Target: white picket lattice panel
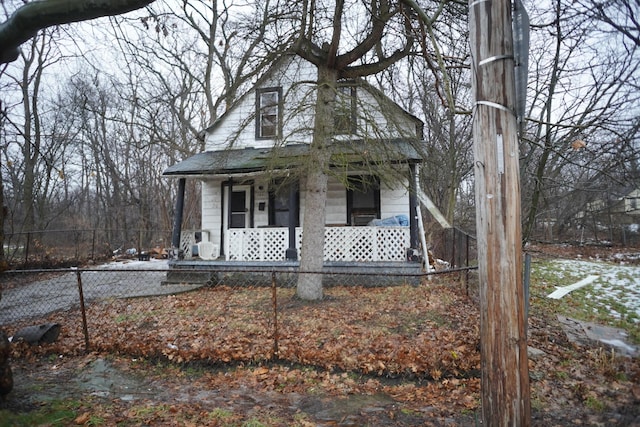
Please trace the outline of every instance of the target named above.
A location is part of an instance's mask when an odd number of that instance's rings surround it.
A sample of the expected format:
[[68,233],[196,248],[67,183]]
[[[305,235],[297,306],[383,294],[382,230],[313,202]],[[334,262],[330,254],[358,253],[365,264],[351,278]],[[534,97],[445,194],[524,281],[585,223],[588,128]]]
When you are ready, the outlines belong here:
[[[326,227],[325,234],[324,261],[333,261],[369,262],[374,261],[405,261],[405,249],[409,247],[409,227]],[[256,229],[228,229],[227,244],[227,260],[244,261],[276,261],[285,259],[285,253],[288,246],[288,228],[260,228]],[[296,246],[301,256],[302,234],[301,228],[296,228]]]
[[288,229],[284,228],[264,228],[260,229],[232,229],[228,230],[228,235],[227,260],[240,261],[276,261],[285,259],[285,253],[288,242]]
[[195,233],[194,231],[182,231],[180,235],[180,245],[179,249],[182,250],[183,256],[186,259],[192,259],[192,246],[196,244]]

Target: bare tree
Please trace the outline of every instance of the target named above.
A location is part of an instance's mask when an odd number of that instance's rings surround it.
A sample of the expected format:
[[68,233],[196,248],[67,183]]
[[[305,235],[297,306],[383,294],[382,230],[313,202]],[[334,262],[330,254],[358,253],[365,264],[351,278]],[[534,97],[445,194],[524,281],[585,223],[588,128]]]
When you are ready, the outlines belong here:
[[[444,214],[449,222],[471,226],[474,220],[473,212],[461,208],[458,196],[464,182],[471,183],[472,162],[470,125],[471,121],[468,32],[466,4],[454,2],[423,3],[419,13],[423,26],[416,32],[420,50],[416,56],[410,56],[391,66],[375,77],[377,82],[392,98],[406,109],[424,120],[425,124],[424,162],[421,171],[421,187]],[[421,7],[411,1],[407,1],[414,9]]]
[[15,61],[19,55],[19,46],[36,35],[39,30],[54,26],[93,19],[105,16],[120,15],[144,7],[155,0],[111,0],[107,1],[93,0],[43,0],[24,4],[13,12],[0,26],[0,64]]
[[312,161],[306,163],[305,170],[306,181],[304,217],[314,221],[306,221],[302,245],[303,256],[300,263],[300,273],[297,286],[297,296],[307,300],[317,300],[323,298],[322,277],[324,234],[324,210],[326,198],[330,150],[334,133],[334,115],[338,80],[349,78],[357,78],[377,73],[410,53],[414,43],[414,37],[394,37],[393,28],[399,33],[411,34],[411,10],[404,5],[387,0],[364,2],[359,13],[366,13],[370,18],[364,28],[347,28],[345,23],[351,13],[361,5],[339,0],[332,9],[321,3],[303,2],[304,13],[295,52],[318,68],[317,91],[313,137],[310,148]]
[[[16,183],[13,187],[15,200],[21,203],[24,220],[20,228],[30,231],[42,225],[46,219],[43,214],[46,210],[44,204],[50,194],[52,173],[59,165],[54,162],[59,153],[61,139],[53,136],[53,130],[48,134],[48,128],[55,120],[43,120],[43,112],[47,99],[42,97],[45,84],[43,80],[47,68],[52,67],[60,60],[59,54],[53,47],[51,34],[48,32],[40,37],[32,39],[29,44],[29,50],[21,54],[20,66],[15,66],[5,72],[3,76],[13,88],[8,87],[4,93],[6,102],[12,102],[12,108],[5,111],[6,121],[12,130],[11,137],[8,132],[4,136],[11,139],[5,147],[5,152],[14,170],[12,174]],[[16,148],[21,156],[16,159]]]
[[[534,24],[532,37],[531,72],[537,77],[531,80],[529,122],[524,137],[521,164],[523,172],[523,211],[524,215],[523,238],[527,241],[534,232],[536,224],[542,222],[560,231],[586,202],[574,203],[568,195],[573,194],[580,198],[579,191],[591,188],[594,177],[625,164],[638,156],[638,148],[623,151],[624,147],[630,147],[637,136],[636,118],[631,107],[639,102],[637,89],[639,64],[636,53],[638,45],[619,43],[624,34],[600,30],[604,27],[591,18],[586,18],[578,4],[556,0],[553,10],[531,10]],[[616,18],[623,19],[625,15],[617,14]]]

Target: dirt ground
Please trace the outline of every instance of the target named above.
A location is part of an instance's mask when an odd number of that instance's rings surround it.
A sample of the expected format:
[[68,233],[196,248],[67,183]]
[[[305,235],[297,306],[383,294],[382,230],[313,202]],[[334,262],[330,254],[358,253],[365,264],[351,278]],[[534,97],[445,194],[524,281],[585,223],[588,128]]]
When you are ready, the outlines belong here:
[[[245,425],[288,426],[469,426],[482,425],[478,408],[456,413],[446,413],[437,402],[424,401],[412,402],[397,400],[389,394],[373,389],[364,393],[348,392],[347,387],[354,379],[351,375],[331,375],[327,381],[334,387],[328,387],[321,381],[305,390],[291,391],[273,389],[264,378],[280,371],[282,367],[173,365],[162,362],[148,362],[122,356],[93,354],[87,356],[66,358],[52,356],[14,365],[15,389],[0,406],[14,413],[35,411],[64,399],[79,402],[74,406],[77,416],[65,425],[184,425],[241,426]],[[560,426],[577,425],[600,426],[640,426],[640,388],[636,386],[627,399],[620,400],[616,408],[588,410],[572,405],[569,399],[560,399],[553,405],[532,410],[533,426]],[[420,387],[418,383],[408,380],[389,380],[403,383],[407,387]],[[354,380],[363,385],[374,380],[366,375]],[[534,371],[532,387],[536,387],[535,377],[542,374]],[[260,420],[261,424],[248,424],[252,420]],[[617,388],[616,382],[612,380],[610,387]]]
[[[391,376],[296,364],[286,361],[267,363],[237,362],[227,363],[200,361],[173,363],[163,357],[142,357],[119,351],[81,353],[56,352],[55,348],[31,351],[20,348],[12,363],[15,383],[13,391],[0,402],[0,409],[15,414],[45,411],[61,402],[72,408],[73,416],[57,424],[48,421],[46,425],[76,425],[291,426],[482,426],[480,411],[479,371],[469,371],[460,377]],[[640,426],[640,364],[636,358],[614,357],[597,345],[578,347],[567,338],[553,316],[534,312],[530,318],[529,333],[531,350],[529,356],[531,387],[532,421],[533,426]],[[617,257],[621,251],[604,247],[576,249],[559,246],[532,246],[527,249],[539,257],[565,257],[608,259]],[[0,427],[9,425],[0,416]],[[635,262],[631,255],[625,262]]]
[[[28,364],[20,363],[14,367],[15,388],[6,401],[0,403],[0,409],[7,409],[13,412],[29,412],[45,407],[53,401],[68,399],[82,402],[77,408],[77,416],[71,424],[86,424],[91,417],[100,418],[103,425],[204,425],[239,426],[250,425],[251,420],[260,420],[254,425],[275,426],[467,426],[476,425],[476,415],[472,410],[465,414],[443,414],[440,409],[427,405],[416,409],[383,392],[347,393],[325,388],[320,381],[317,386],[298,391],[273,390],[264,379],[273,372],[278,372],[280,367],[224,366],[179,366],[142,361],[121,356],[90,354],[83,357],[41,359]],[[335,385],[347,376],[335,375],[329,381]],[[363,377],[355,380],[365,384],[371,378]]]

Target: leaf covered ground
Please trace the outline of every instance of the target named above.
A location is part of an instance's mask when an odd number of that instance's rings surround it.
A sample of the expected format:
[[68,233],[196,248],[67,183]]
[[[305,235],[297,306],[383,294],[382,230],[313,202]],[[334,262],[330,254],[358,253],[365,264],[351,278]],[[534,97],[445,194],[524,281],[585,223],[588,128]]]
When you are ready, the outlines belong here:
[[[392,425],[475,425],[480,423],[480,373],[478,301],[472,278],[469,289],[454,276],[437,276],[418,285],[372,288],[338,286],[327,288],[325,301],[305,304],[294,297],[294,289],[259,287],[213,287],[178,295],[149,298],[109,300],[88,304],[87,311],[90,350],[87,354],[78,310],[52,314],[47,320],[64,325],[58,342],[33,348],[23,343],[13,345],[14,369],[25,384],[9,395],[1,415],[60,411],[61,425],[227,425],[231,426]],[[529,345],[539,351],[529,357],[533,425],[634,425],[640,421],[640,364],[638,359],[625,358],[597,345],[580,348],[567,340],[549,305],[532,300],[529,323]],[[90,392],[75,380],[99,361],[107,361],[111,378],[124,378],[100,393]],[[75,393],[58,392],[41,407],[36,388],[39,381],[52,387],[65,381]],[[112,388],[134,377],[130,393],[115,394]],[[6,418],[19,425],[17,418]]]

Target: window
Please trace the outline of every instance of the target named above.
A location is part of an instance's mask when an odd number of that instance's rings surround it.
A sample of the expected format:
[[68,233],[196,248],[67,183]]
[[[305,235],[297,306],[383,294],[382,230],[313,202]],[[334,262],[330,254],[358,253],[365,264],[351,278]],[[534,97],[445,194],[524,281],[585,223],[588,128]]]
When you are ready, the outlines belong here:
[[334,115],[334,130],[336,134],[351,134],[355,133],[356,117],[356,90],[355,86],[349,85],[341,85],[337,87],[336,101]]
[[347,223],[350,225],[360,226],[367,225],[371,220],[380,218],[380,195],[379,182],[377,178],[370,176],[360,176],[349,179],[349,188],[347,191]]
[[282,181],[276,181],[271,185],[269,193],[269,225],[276,227],[287,227],[289,224],[290,198],[290,190],[292,186],[294,186],[295,192],[295,207],[296,226],[299,226],[299,194],[297,182],[286,183],[282,183]]
[[280,136],[281,130],[281,88],[269,88],[256,91],[256,138],[275,138]]

